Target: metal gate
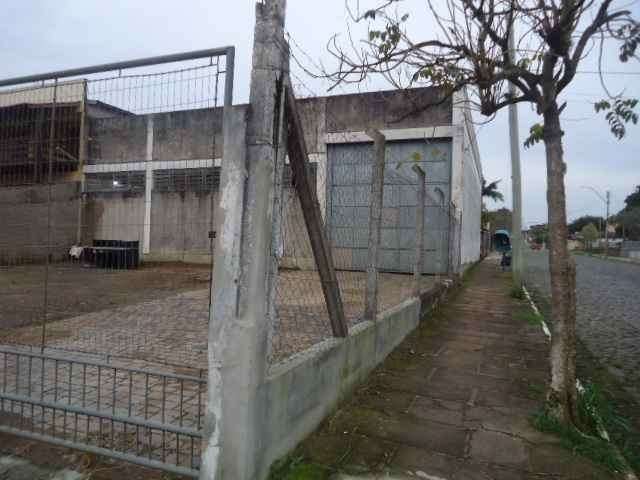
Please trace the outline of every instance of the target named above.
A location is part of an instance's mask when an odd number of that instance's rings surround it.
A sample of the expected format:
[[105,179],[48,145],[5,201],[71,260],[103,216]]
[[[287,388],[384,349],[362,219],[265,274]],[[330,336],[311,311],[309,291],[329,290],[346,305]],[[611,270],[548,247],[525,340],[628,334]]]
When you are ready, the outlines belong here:
[[232,103],[234,48],[225,47],[50,73],[0,81],[0,431],[118,458],[184,475],[197,476],[200,461],[201,425],[206,398],[207,328],[210,308],[215,208],[218,196],[223,109]]
[[[417,178],[410,168],[416,163],[425,170],[427,187],[425,214],[424,260],[423,273],[447,273],[449,261],[451,141],[412,141],[386,142],[383,205],[381,227],[380,269],[384,271],[411,273],[413,269],[417,199],[416,192]],[[369,211],[373,157],[373,145],[366,143],[328,145],[328,163],[327,198],[328,224],[336,268],[347,270],[366,270],[367,260]]]

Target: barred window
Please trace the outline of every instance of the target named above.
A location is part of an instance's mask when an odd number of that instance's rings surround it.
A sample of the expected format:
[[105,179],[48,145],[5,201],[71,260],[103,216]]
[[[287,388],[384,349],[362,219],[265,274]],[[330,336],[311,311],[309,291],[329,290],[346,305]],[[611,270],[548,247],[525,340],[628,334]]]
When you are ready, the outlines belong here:
[[178,169],[154,170],[154,190],[160,192],[183,192],[187,191],[198,192],[203,192],[218,191],[220,184],[220,167],[214,167],[210,168]]
[[129,171],[125,172],[118,172],[100,173],[86,174],[86,180],[85,187],[87,193],[132,192],[144,192],[145,188],[145,172],[141,171]]

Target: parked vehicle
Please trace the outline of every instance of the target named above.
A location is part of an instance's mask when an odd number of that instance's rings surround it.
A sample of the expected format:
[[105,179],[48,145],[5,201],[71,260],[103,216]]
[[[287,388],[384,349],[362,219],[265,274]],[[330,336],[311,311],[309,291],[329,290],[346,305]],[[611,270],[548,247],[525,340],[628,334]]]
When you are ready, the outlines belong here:
[[494,246],[495,250],[502,254],[501,262],[500,264],[503,270],[510,268],[511,264],[511,248],[510,235],[507,230],[497,230],[493,236]]

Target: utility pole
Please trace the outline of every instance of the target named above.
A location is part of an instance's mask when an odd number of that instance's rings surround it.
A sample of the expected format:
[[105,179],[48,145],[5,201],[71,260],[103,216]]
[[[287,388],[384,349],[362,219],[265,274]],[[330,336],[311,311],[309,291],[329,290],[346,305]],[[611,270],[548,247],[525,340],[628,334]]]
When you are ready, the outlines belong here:
[[610,204],[610,192],[608,189],[606,192],[606,206],[605,227],[605,246],[604,253],[606,259],[608,256],[608,223]]
[[605,239],[604,256],[607,257],[608,255],[608,220],[610,213],[610,190],[606,190],[604,197],[598,190],[593,187],[584,185],[580,187],[586,189],[587,189],[593,192],[606,206],[605,216],[604,223],[604,241]]
[[[508,108],[509,116],[510,149],[512,182],[512,233],[511,237],[512,249],[512,269],[514,286],[521,287],[522,263],[522,201],[521,180],[520,157],[520,147],[518,137],[518,113],[516,104],[510,104]],[[515,44],[514,25],[512,22],[509,38],[509,54],[514,64],[516,55]],[[509,92],[514,98],[516,95],[516,87],[513,83],[509,82]]]

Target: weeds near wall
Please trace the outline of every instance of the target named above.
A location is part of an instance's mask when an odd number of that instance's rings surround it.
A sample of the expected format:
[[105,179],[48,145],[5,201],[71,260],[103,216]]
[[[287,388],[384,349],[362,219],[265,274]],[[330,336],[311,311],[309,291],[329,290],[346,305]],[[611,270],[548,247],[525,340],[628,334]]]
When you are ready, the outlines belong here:
[[271,468],[268,480],[324,480],[328,479],[331,473],[327,468],[319,465],[306,462],[303,456],[289,456],[273,464]]
[[526,309],[522,309],[518,310],[513,314],[513,318],[518,321],[522,321],[526,322],[531,325],[537,325],[541,324],[542,320],[542,316],[539,315],[532,311],[527,307]]
[[519,287],[515,286],[511,288],[510,293],[510,297],[519,300],[523,300],[527,297],[526,296],[522,287]]

